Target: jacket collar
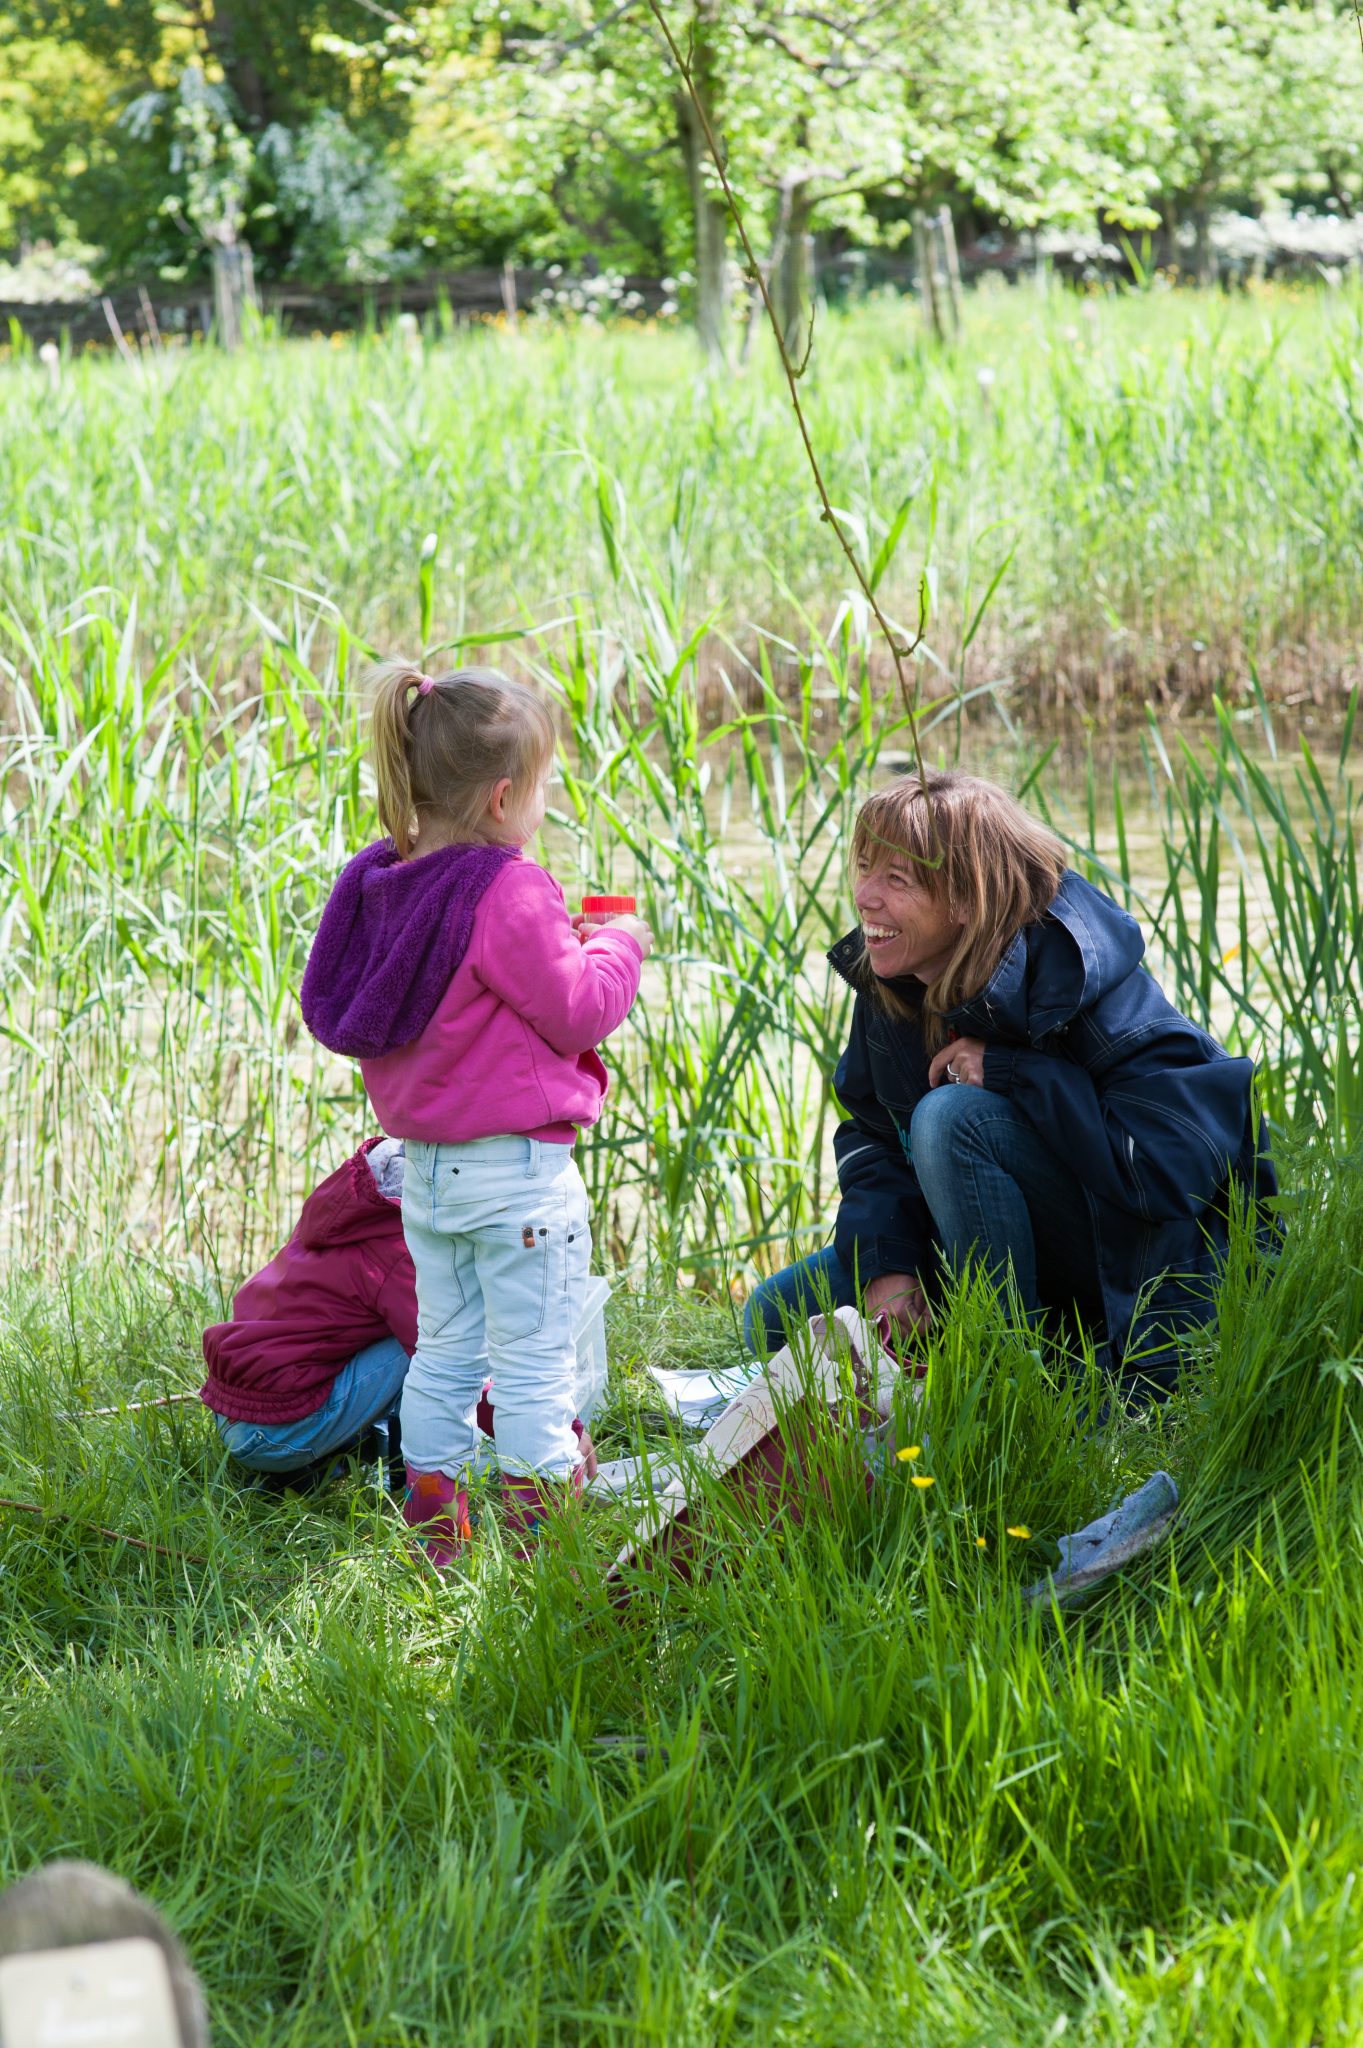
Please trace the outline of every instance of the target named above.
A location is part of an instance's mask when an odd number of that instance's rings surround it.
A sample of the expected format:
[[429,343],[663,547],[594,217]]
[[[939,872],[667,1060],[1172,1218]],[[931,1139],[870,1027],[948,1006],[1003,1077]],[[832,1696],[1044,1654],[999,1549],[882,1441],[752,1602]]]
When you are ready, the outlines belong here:
[[[863,986],[855,976],[864,953],[864,940],[859,926],[838,940],[828,951],[826,957],[836,973],[859,995]],[[921,993],[922,984],[911,976],[903,976],[888,984],[898,993]]]
[[828,951],[826,957],[836,973],[850,986],[856,989],[855,971],[864,951],[864,941],[860,928],[856,927],[841,938]]
[[[1144,941],[1137,924],[1125,911],[1072,870],[1067,870],[1042,922],[1062,929],[1072,944],[1043,948],[1036,958],[1029,948],[1026,927],[1014,933],[989,981],[978,994],[949,1012],[947,1021],[961,1032],[974,1026],[1022,1041],[1034,1040],[1068,1022],[1087,1003],[1136,968],[1144,954]],[[826,955],[832,967],[849,986],[858,987],[853,976],[865,949],[859,926],[837,941]]]

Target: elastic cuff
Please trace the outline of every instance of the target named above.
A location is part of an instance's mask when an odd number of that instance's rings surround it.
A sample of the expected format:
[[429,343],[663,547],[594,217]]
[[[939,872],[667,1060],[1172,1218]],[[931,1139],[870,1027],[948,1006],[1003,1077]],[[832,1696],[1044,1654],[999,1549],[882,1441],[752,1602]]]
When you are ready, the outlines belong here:
[[863,1289],[872,1281],[888,1274],[901,1274],[916,1277],[921,1266],[925,1263],[922,1248],[909,1246],[906,1242],[877,1239],[872,1242],[869,1254],[863,1249],[857,1276]]
[[983,1084],[988,1091],[1004,1094],[1011,1094],[1016,1074],[1016,1053],[1010,1048],[992,1045],[986,1048],[983,1059]]

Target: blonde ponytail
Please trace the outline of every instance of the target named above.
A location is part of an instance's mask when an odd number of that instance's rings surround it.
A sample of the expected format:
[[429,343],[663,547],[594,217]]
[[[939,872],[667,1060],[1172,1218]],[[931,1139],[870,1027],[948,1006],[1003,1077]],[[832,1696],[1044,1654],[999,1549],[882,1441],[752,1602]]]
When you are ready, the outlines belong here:
[[393,841],[400,857],[408,858],[417,821],[417,810],[409,758],[409,710],[424,679],[422,672],[400,660],[380,667],[373,680],[370,725],[370,739],[377,790],[377,809],[381,827]]
[[480,840],[487,804],[498,782],[509,779],[511,812],[527,805],[552,766],[556,737],[550,712],[532,690],[491,668],[467,668],[433,677],[399,659],[375,671],[370,729],[380,823],[404,860],[414,852],[426,826],[438,825],[447,844]]

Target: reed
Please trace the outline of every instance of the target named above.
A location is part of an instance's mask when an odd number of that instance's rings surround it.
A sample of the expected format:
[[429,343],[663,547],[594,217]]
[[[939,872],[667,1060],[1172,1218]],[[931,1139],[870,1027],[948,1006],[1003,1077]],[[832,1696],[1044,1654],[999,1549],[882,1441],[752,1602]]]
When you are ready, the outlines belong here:
[[[143,656],[136,607],[105,598],[68,621],[14,629],[13,725],[0,746],[0,1079],[11,1107],[0,1142],[5,1232],[10,1248],[57,1260],[95,1242],[230,1279],[270,1244],[297,1198],[367,1127],[355,1069],[325,1057],[300,1029],[295,994],[320,907],[337,867],[375,829],[363,731],[362,651],[342,622],[298,599],[259,636],[259,689],[244,695],[182,644]],[[855,807],[902,742],[902,721],[886,706],[865,617],[846,605],[828,635],[805,613],[800,638],[717,645],[712,619],[689,620],[676,590],[618,545],[611,611],[578,605],[570,628],[520,629],[500,653],[537,677],[558,708],[563,746],[545,853],[568,889],[629,888],[660,936],[643,997],[613,1045],[613,1106],[583,1155],[607,1262],[726,1287],[814,1242],[831,1212],[832,1073],[846,1030],[849,1000],[822,955],[849,921],[843,861]],[[1350,713],[1326,762],[1303,740],[1290,770],[1266,705],[1259,703],[1262,745],[1225,709],[1200,747],[1147,731],[1145,843],[1133,852],[1120,774],[1105,805],[1096,773],[1080,806],[1052,767],[1017,753],[1012,776],[1070,839],[1077,862],[1131,903],[1152,936],[1152,962],[1175,1002],[1259,1062],[1264,1107],[1279,1130],[1320,1123],[1342,1151],[1360,1134],[1358,791]],[[921,706],[923,744],[948,758],[961,743],[958,694]]]
[[[692,620],[719,609],[731,631],[752,619],[789,633],[803,603],[827,629],[840,595],[777,370],[760,347],[744,376],[704,377],[685,333],[585,326],[444,331],[436,322],[414,348],[396,333],[260,344],[228,363],[202,349],[173,349],[131,365],[88,355],[66,360],[56,383],[30,355],[0,363],[0,590],[22,618],[56,617],[88,590],[135,591],[155,651],[189,632],[203,665],[253,663],[257,610],[272,616],[291,587],[322,595],[377,644],[410,639],[410,564],[426,531],[444,536],[434,624],[442,639],[497,620],[546,619],[611,586],[610,541],[596,516],[601,490],[618,487],[630,509],[633,549],[656,562]],[[1272,291],[1235,300],[1169,293],[1086,297],[1019,290],[973,295],[964,337],[945,352],[924,345],[907,302],[880,299],[822,317],[804,393],[832,492],[868,564],[906,504],[905,544],[880,593],[910,623],[925,559],[937,592],[928,645],[948,670],[982,593],[1005,560],[1009,569],[971,654],[972,679],[1012,674],[1052,703],[1238,689],[1255,657],[1280,694],[1312,693],[1351,668],[1358,627],[1363,310],[1356,290]]]

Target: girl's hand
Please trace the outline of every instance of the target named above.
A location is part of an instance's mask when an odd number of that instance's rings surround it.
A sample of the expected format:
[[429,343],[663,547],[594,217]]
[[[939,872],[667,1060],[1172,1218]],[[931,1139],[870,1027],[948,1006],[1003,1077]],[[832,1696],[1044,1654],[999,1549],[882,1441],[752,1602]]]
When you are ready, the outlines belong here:
[[883,1312],[904,1331],[924,1328],[930,1319],[931,1311],[921,1284],[915,1276],[892,1273],[881,1275],[869,1282],[864,1291],[864,1303],[867,1316],[871,1321]]
[[609,919],[610,928],[622,931],[634,939],[641,949],[642,958],[646,960],[650,955],[653,944],[653,936],[650,928],[643,919],[632,913],[617,914]]
[[963,1083],[983,1087],[985,1043],[977,1039],[961,1037],[951,1041],[935,1055],[930,1065],[928,1077],[929,1086],[934,1088],[945,1083]]
[[570,921],[580,940],[584,942],[596,934],[607,929],[622,930],[632,937],[640,947],[643,959],[647,959],[652,949],[653,941],[651,930],[642,918],[630,913],[618,913],[607,916],[594,916],[583,913],[570,914]]

